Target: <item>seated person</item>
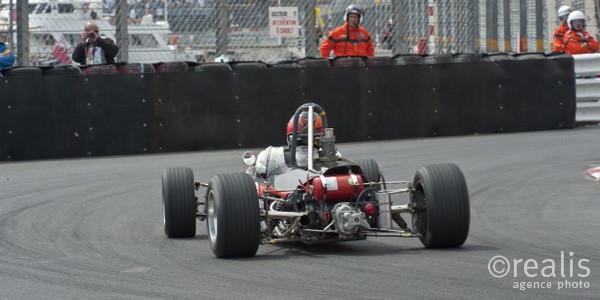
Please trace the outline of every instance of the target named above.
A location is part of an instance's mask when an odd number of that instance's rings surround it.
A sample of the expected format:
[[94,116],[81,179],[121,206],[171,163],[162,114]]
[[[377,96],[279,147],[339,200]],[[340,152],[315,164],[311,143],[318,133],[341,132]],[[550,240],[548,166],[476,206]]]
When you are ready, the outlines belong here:
[[[288,147],[274,147],[270,146],[258,154],[255,165],[247,170],[247,174],[256,175],[263,177],[284,173],[290,168],[290,147],[292,142],[293,132],[293,116],[288,123],[286,135],[287,139]],[[296,151],[296,163],[299,168],[308,168],[308,143],[306,134],[308,133],[308,111],[303,111],[298,119],[298,133],[304,135],[297,138]],[[323,134],[322,118],[315,112],[313,118],[314,137],[315,137],[313,153],[313,158],[318,158],[319,142],[319,137]]]

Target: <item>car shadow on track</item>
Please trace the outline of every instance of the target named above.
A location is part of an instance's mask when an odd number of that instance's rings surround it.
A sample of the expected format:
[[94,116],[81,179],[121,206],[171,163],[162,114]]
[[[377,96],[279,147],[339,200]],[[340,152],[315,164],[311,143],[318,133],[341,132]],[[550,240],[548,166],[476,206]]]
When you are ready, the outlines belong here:
[[392,245],[376,242],[356,241],[354,242],[343,242],[322,244],[310,245],[299,243],[292,244],[264,245],[259,248],[259,251],[253,259],[264,260],[272,260],[287,259],[291,256],[310,257],[317,258],[322,257],[343,255],[344,256],[358,257],[367,256],[371,257],[376,256],[382,256],[418,254],[425,254],[435,252],[453,252],[457,253],[464,252],[494,251],[499,249],[499,248],[482,245],[474,245],[468,244],[459,248],[437,249],[427,249],[421,246],[407,245]]

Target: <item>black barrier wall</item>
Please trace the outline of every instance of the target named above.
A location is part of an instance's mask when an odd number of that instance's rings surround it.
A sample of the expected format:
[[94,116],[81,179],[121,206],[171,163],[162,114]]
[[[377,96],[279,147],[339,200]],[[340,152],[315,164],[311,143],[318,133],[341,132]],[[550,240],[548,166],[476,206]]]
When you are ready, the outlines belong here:
[[106,74],[2,78],[0,89],[0,160],[20,160],[232,148],[245,148],[284,144],[287,121],[299,105],[306,102],[318,102],[327,112],[330,127],[334,127],[337,141],[342,142],[567,128],[575,126],[575,88],[573,58],[563,56],[556,58],[455,63],[339,67],[323,68],[281,68],[169,72],[145,74]]

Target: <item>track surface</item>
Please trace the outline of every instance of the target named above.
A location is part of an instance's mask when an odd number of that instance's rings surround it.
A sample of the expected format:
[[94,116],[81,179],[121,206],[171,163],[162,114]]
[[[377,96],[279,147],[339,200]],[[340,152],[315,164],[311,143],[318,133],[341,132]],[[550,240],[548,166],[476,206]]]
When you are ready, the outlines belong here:
[[[242,171],[241,150],[11,163],[0,164],[0,299],[180,299],[318,299],[472,298],[597,298],[600,294],[600,183],[591,181],[583,172],[593,165],[600,165],[600,128],[579,128],[570,130],[348,144],[341,144],[337,147],[348,159],[376,158],[387,180],[412,179],[417,168],[424,164],[450,162],[458,164],[465,174],[471,198],[471,232],[463,248],[442,250],[425,250],[417,239],[375,238],[363,241],[311,246],[263,245],[254,259],[217,260],[209,249],[204,223],[198,222],[198,235],[192,239],[167,239],[163,233],[161,205],[161,173],[166,167],[189,166],[194,170],[196,180],[208,181],[213,174]],[[509,259],[510,273],[502,278],[493,277],[488,270],[489,260],[499,254]],[[521,290],[512,286],[521,282],[550,282],[552,287]],[[558,290],[558,282],[589,282],[589,288]],[[508,267],[500,262],[494,265],[499,272]],[[519,259],[516,276],[514,261]]]

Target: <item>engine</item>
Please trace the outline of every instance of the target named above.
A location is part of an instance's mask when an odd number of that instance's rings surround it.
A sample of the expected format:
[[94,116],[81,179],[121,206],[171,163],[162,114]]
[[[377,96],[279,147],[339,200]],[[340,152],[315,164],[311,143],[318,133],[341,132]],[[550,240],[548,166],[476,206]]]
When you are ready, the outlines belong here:
[[365,214],[354,209],[349,203],[346,202],[336,203],[331,213],[335,223],[336,229],[340,234],[345,235],[356,233],[361,227],[367,229],[371,228],[366,219]]

